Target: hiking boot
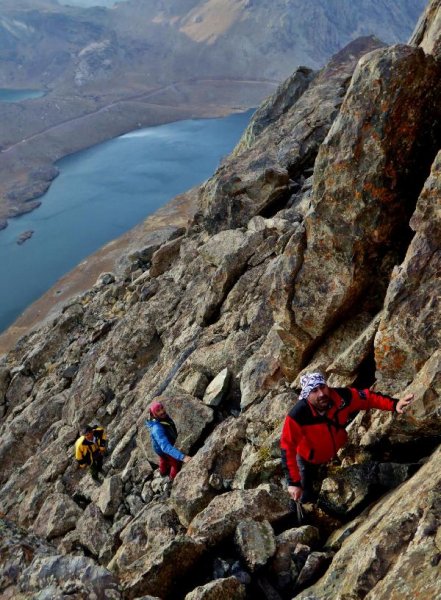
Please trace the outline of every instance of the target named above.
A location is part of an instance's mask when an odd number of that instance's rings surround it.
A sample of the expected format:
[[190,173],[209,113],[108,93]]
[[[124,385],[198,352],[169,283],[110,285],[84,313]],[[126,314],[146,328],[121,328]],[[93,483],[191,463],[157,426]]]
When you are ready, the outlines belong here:
[[101,483],[100,474],[100,472],[96,469],[91,468],[90,471],[91,476],[94,481]]

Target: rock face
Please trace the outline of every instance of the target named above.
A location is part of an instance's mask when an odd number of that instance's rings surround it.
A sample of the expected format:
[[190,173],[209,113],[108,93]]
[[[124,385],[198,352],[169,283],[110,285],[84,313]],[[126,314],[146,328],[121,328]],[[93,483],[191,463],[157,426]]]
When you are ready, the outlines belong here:
[[65,494],[52,494],[47,497],[46,501],[43,505],[35,522],[33,528],[36,533],[49,540],[49,539],[62,536],[75,527],[79,517],[83,514],[79,507]]
[[439,31],[441,20],[441,5],[439,1],[432,1],[427,3],[425,12],[421,17],[415,30],[410,40],[411,45],[419,45],[427,54],[432,54],[437,58],[439,58],[441,51]]
[[[186,467],[185,471],[188,475],[184,476],[184,472],[177,479],[171,497],[182,523],[188,525],[194,516],[209,504],[214,497],[230,486],[235,473],[240,465],[242,452],[245,444],[245,435],[244,428],[247,422],[243,419],[228,418],[224,421],[212,434],[197,454]],[[213,486],[214,479],[219,483]]]
[[[388,386],[406,385],[412,382],[418,372],[440,347],[440,312],[436,310],[436,299],[440,281],[439,275],[441,258],[439,244],[441,233],[439,221],[436,214],[440,209],[441,153],[438,153],[420,196],[410,222],[410,226],[415,233],[402,264],[394,268],[385,300],[385,307],[376,337],[376,361],[380,368],[382,378]],[[435,406],[430,407],[426,405],[426,411],[434,410]],[[412,357],[418,356],[418,363]],[[411,314],[418,319],[410,318]]]
[[[305,219],[305,251],[302,265],[295,278],[290,308],[295,316],[287,332],[297,339],[297,350],[290,349],[289,369],[299,369],[315,340],[324,335],[349,308],[369,300],[371,286],[378,269],[397,260],[397,243],[391,249],[391,240],[402,239],[417,195],[434,157],[436,145],[426,145],[426,140],[437,139],[440,133],[434,131],[433,106],[440,110],[434,97],[439,95],[440,67],[432,57],[426,57],[421,50],[398,46],[371,53],[360,60],[341,110],[318,154],[314,171],[312,209]],[[322,297],[321,305],[312,318],[309,298],[320,293]],[[407,174],[421,172],[423,176],[419,181]],[[421,90],[434,88],[435,96],[427,95]],[[333,275],[339,272],[338,283]],[[399,123],[405,124],[401,131]],[[322,267],[325,258],[326,268]]]
[[42,598],[60,598],[66,595],[74,595],[79,598],[89,598],[93,597],[102,600],[118,600],[122,598],[117,579],[108,571],[94,563],[92,559],[81,556],[60,556],[54,547],[48,544],[41,538],[28,534],[11,523],[2,519],[0,523],[0,564],[2,575],[0,582],[0,591],[5,598],[30,598],[38,596]]
[[[298,72],[260,110],[244,139],[208,182],[192,192],[200,207],[188,227],[130,254],[119,273],[103,273],[92,288],[66,305],[53,322],[22,339],[0,362],[0,511],[10,523],[0,527],[2,540],[0,593],[9,598],[53,597],[158,598],[275,597],[377,599],[415,597],[436,598],[439,583],[440,429],[439,267],[440,213],[440,62],[435,55],[439,1],[431,3],[412,45],[386,48],[371,38],[354,41],[318,73]],[[360,412],[348,427],[349,441],[332,465],[325,467],[319,506],[307,509],[308,524],[300,527],[284,486],[278,443],[283,418],[296,401],[299,375],[311,369],[327,372],[331,385],[372,387],[396,396],[412,391],[416,397],[409,413]],[[161,397],[179,429],[177,445],[192,457],[172,482],[160,475],[144,423],[152,399]],[[72,452],[80,429],[87,423],[104,425],[110,439],[101,482],[76,466]]]
[[440,555],[438,546],[440,531],[436,524],[440,517],[440,500],[439,496],[440,476],[437,462],[441,458],[439,449],[413,478],[379,503],[367,513],[363,522],[343,544],[340,550],[333,559],[332,572],[327,575],[316,585],[297,597],[302,600],[330,599],[350,593],[357,598],[381,599],[419,596],[430,598],[439,598],[439,581],[438,572]]

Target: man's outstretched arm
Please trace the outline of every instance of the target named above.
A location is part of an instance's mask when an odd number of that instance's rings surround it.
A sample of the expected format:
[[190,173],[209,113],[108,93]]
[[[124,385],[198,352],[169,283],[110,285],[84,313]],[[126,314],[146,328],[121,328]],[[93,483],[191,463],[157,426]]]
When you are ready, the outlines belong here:
[[400,400],[384,394],[380,392],[373,391],[369,389],[361,389],[349,388],[352,394],[351,407],[356,410],[366,410],[377,409],[395,412],[402,414],[406,411],[413,398],[413,394],[409,394]]

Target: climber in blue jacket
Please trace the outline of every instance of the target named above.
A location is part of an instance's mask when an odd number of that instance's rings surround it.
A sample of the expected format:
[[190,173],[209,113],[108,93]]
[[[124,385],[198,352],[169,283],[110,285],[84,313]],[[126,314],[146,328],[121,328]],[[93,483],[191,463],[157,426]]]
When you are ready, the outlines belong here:
[[173,480],[181,468],[182,464],[190,461],[190,457],[184,454],[174,446],[178,435],[175,423],[167,413],[162,402],[154,401],[149,408],[149,419],[145,421],[146,426],[150,434],[152,446],[154,450],[159,457],[159,469],[162,476],[169,475],[170,479]]

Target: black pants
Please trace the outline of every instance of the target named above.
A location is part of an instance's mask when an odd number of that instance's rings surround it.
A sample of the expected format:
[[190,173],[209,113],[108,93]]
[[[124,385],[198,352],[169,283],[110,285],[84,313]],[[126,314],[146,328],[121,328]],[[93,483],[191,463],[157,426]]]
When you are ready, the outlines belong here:
[[316,465],[309,462],[297,455],[297,463],[299,468],[303,492],[301,499],[301,503],[316,503],[317,501],[321,486],[322,481],[324,477],[324,470],[322,465]]
[[90,466],[90,471],[93,479],[98,479],[99,475],[98,474],[102,471],[103,461],[103,455],[99,452],[97,452],[93,454],[93,462]]

